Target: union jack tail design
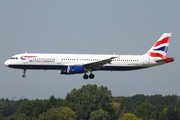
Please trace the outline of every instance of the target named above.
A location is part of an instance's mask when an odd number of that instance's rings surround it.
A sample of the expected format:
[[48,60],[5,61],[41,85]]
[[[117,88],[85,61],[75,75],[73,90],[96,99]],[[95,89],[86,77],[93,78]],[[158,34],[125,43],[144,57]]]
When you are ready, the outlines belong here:
[[164,33],[152,47],[146,54],[147,55],[149,55],[151,57],[156,57],[164,59],[166,59],[166,55],[168,50],[169,43],[170,41],[171,33]]

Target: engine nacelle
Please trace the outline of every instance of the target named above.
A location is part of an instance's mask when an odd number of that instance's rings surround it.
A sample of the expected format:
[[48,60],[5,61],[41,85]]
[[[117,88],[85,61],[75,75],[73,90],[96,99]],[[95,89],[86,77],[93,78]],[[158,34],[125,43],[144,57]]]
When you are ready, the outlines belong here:
[[82,66],[68,66],[66,70],[61,70],[59,71],[61,75],[62,74],[74,74],[85,73],[86,69]]

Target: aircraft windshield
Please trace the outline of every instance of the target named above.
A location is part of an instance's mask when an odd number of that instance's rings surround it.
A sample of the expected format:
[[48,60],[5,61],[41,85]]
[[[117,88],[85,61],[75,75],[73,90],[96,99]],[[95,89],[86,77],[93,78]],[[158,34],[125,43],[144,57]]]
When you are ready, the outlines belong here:
[[10,59],[16,59],[17,60],[19,58],[15,57],[11,57]]

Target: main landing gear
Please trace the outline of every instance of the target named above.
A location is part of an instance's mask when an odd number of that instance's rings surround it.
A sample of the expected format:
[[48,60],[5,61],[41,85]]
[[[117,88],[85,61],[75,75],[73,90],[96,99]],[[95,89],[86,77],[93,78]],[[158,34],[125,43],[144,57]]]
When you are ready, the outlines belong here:
[[25,70],[24,68],[22,77],[25,78],[26,77],[25,73],[26,75],[26,68]]
[[94,74],[90,73],[89,77],[86,73],[83,75],[83,77],[86,81],[88,78],[93,79],[95,77]]

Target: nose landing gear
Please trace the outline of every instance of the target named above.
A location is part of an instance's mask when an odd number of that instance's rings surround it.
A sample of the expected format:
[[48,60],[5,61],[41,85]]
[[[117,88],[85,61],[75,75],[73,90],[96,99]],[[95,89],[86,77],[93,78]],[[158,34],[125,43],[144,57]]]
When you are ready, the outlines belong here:
[[26,75],[26,69],[24,69],[23,72],[22,78],[25,78],[26,77],[25,73]]

